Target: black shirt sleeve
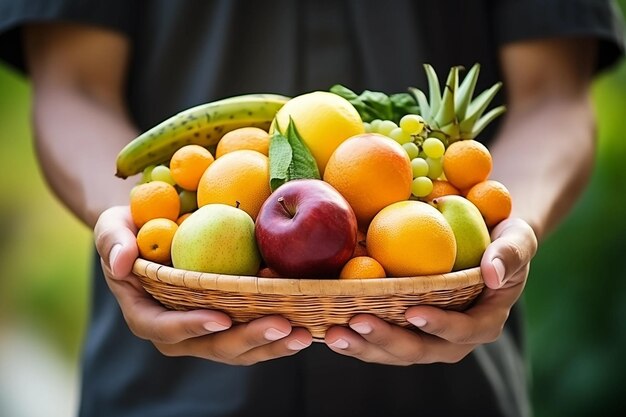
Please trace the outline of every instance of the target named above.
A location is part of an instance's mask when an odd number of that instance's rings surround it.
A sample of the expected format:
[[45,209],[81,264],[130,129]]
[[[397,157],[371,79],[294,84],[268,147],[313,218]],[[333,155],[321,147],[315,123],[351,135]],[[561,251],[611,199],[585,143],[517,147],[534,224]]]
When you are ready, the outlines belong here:
[[0,59],[19,70],[25,71],[21,45],[21,28],[25,23],[64,22],[90,25],[120,32],[128,36],[132,36],[138,1],[134,0],[1,0],[0,4]]
[[600,43],[598,60],[596,69],[600,71],[617,62],[624,52],[624,29],[621,11],[613,0],[495,0],[494,5],[495,34],[498,44],[504,44],[533,39],[556,37],[595,37]]

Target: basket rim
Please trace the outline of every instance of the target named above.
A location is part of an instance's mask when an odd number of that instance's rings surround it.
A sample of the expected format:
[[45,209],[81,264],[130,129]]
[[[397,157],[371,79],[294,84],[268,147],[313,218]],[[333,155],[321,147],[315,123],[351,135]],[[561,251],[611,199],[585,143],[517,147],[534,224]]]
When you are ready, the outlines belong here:
[[133,266],[133,274],[164,283],[193,290],[214,290],[226,292],[277,295],[309,295],[338,296],[418,294],[442,290],[451,290],[464,287],[484,284],[480,271],[480,267],[476,267],[444,274],[422,276],[367,279],[314,279],[270,278],[251,276],[241,276],[182,270],[143,259],[138,257]]

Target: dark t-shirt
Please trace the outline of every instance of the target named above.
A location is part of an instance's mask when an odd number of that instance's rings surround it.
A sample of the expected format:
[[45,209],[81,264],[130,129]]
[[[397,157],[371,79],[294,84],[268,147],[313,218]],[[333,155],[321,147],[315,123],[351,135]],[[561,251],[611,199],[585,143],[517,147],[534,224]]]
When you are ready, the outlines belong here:
[[[621,20],[613,2],[597,0],[466,1],[462,0],[400,1],[234,1],[156,1],[0,0],[0,56],[20,69],[23,65],[18,34],[23,23],[42,21],[67,21],[101,26],[127,35],[132,47],[127,93],[131,114],[140,129],[146,129],[181,110],[208,101],[241,93],[268,92],[292,95],[341,83],[356,91],[371,89],[389,93],[405,91],[408,86],[425,87],[422,63],[429,62],[444,76],[452,65],[481,64],[480,90],[502,79],[498,64],[497,48],[511,42],[558,36],[591,36],[600,40],[598,71],[613,63],[622,52]],[[391,416],[420,415],[521,416],[530,414],[519,306],[514,309],[499,340],[476,350],[459,363],[398,367],[370,364],[336,354],[320,343],[293,356],[246,367],[231,366],[192,358],[165,358],[149,343],[131,335],[103,279],[98,262],[94,262],[92,311],[84,348],[80,415],[116,417],[147,416]],[[480,139],[488,141],[491,131]]]

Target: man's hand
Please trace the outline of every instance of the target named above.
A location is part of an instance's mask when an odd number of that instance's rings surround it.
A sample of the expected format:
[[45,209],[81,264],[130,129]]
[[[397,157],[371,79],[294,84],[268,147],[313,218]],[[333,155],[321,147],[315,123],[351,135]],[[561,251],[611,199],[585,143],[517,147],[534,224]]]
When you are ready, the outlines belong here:
[[100,217],[95,227],[95,240],[107,284],[118,302],[130,330],[138,337],[151,341],[160,352],[167,356],[192,356],[235,365],[249,365],[259,362],[292,355],[312,344],[312,335],[302,328],[292,328],[287,320],[278,316],[270,316],[258,319],[246,324],[233,326],[229,317],[222,312],[207,310],[181,311],[172,311],[165,308],[153,299],[141,286],[136,276],[131,273],[133,264],[138,255],[134,226],[127,206],[116,206],[105,211]]
[[503,221],[492,232],[492,243],[484,253],[481,263],[481,271],[486,287],[474,305],[464,312],[448,311],[433,307],[419,306],[408,308],[405,314],[408,321],[418,327],[420,331],[413,331],[390,324],[372,315],[357,315],[349,321],[350,328],[334,327],[327,332],[325,341],[333,351],[369,362],[396,365],[407,365],[440,362],[451,363],[460,361],[478,345],[493,342],[499,337],[511,309],[522,293],[529,271],[529,264],[537,249],[537,238],[528,223],[516,218]]

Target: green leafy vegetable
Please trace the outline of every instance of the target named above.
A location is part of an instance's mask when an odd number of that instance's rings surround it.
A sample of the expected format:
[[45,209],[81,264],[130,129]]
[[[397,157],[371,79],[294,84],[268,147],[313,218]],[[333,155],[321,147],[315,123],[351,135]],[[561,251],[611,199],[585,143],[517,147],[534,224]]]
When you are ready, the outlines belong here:
[[370,122],[376,119],[387,120],[391,120],[398,123],[401,117],[407,114],[419,114],[419,108],[416,101],[413,96],[408,93],[397,93],[390,96],[380,92],[365,90],[359,96],[353,91],[342,85],[338,84],[331,87],[330,91],[346,99],[355,107],[364,122]]
[[291,118],[285,135],[277,129],[270,140],[269,154],[270,174],[270,187],[272,192],[286,182],[297,179],[321,179],[320,174],[315,160],[309,150],[303,142],[292,119]]

